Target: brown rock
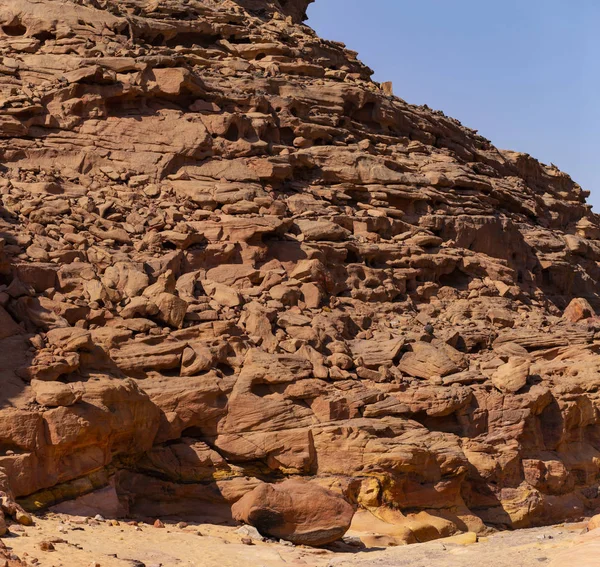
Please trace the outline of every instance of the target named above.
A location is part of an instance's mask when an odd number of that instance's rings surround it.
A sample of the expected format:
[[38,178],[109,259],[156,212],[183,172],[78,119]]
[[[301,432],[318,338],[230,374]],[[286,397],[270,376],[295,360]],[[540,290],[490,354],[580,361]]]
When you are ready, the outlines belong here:
[[42,551],[50,552],[51,551],[55,551],[55,547],[53,543],[48,541],[44,541],[40,542],[39,546]]
[[299,228],[306,240],[315,241],[334,241],[343,240],[350,234],[348,230],[333,222],[329,221],[322,221],[302,220],[297,222]]
[[[599,220],[585,203],[586,192],[563,173],[524,154],[501,150],[451,118],[393,97],[391,85],[372,83],[370,70],[340,43],[322,41],[301,23],[310,0],[158,1],[4,0],[0,3],[0,199],[0,397],[0,484],[5,518],[24,519],[12,496],[37,509],[59,503],[64,511],[98,510],[155,518],[202,513],[216,522],[231,518],[231,504],[264,482],[302,475],[359,503],[375,531],[367,540],[406,544],[451,534],[457,525],[475,532],[486,524],[517,527],[560,522],[596,512],[600,446],[600,367],[597,338]],[[300,488],[280,499],[290,533],[313,534],[301,507],[315,513],[317,535],[344,532],[328,495],[323,517]]]
[[400,370],[412,376],[428,379],[437,376],[443,377],[464,370],[467,366],[467,360],[463,355],[450,346],[445,344],[435,346],[425,342],[417,342],[411,345],[411,351],[404,354],[398,366]]
[[491,309],[487,314],[487,318],[496,326],[503,328],[513,328],[515,323],[513,314],[509,311],[505,309]]
[[10,337],[17,334],[24,333],[23,329],[19,326],[5,310],[3,307],[0,307],[0,340]]
[[35,394],[35,400],[41,405],[48,407],[52,407],[71,406],[80,401],[83,395],[83,390],[78,391],[74,384],[65,384],[58,382],[51,382],[36,380],[32,380],[31,385]]
[[576,323],[584,319],[595,316],[594,310],[587,300],[582,298],[574,298],[565,310],[562,318],[572,323]]
[[157,315],[163,322],[172,327],[179,328],[182,326],[187,310],[188,306],[187,302],[172,294],[168,293],[160,293],[152,300],[158,309]]
[[230,307],[236,307],[242,305],[243,300],[240,294],[234,289],[223,284],[212,282],[203,282],[203,286],[206,292],[214,301],[220,305]]
[[350,526],[354,510],[343,498],[313,484],[301,481],[289,480],[277,485],[262,484],[246,495],[232,507],[232,511],[234,518],[254,526],[264,535],[284,539],[296,544],[318,546],[333,542],[342,537]]

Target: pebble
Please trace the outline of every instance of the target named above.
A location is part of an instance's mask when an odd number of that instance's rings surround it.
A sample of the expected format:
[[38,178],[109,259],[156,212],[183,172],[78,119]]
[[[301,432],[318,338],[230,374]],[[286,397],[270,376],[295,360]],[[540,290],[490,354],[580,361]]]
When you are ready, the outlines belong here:
[[39,546],[42,551],[55,551],[55,547],[52,542],[45,541],[39,542]]

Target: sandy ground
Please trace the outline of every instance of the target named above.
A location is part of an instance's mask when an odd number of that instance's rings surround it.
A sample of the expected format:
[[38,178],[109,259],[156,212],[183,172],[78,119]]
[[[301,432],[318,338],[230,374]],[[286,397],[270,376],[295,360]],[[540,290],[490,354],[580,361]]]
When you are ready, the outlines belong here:
[[[29,564],[41,567],[284,567],[432,567],[524,567],[548,565],[552,559],[575,543],[585,524],[575,524],[495,534],[471,545],[462,545],[443,540],[422,544],[390,548],[374,548],[359,550],[350,546],[337,544],[333,549],[316,549],[256,541],[252,546],[242,543],[243,534],[237,533],[235,528],[210,525],[190,525],[185,528],[167,524],[164,529],[145,524],[134,526],[123,522],[114,526],[108,521],[99,521],[53,514],[36,520],[36,525],[29,527],[12,526],[10,534],[3,539],[6,545]],[[42,551],[40,542],[52,542],[55,551]]]

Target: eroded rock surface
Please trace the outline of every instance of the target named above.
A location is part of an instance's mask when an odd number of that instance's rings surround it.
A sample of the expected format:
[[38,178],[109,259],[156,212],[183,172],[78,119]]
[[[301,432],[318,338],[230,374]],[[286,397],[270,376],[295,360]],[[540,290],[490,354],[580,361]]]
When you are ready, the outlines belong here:
[[262,483],[298,476],[335,491],[383,524],[408,524],[406,542],[494,525],[520,527],[573,519],[598,508],[600,460],[600,344],[599,335],[600,223],[585,201],[587,193],[563,173],[524,154],[499,150],[481,136],[440,112],[407,104],[370,80],[371,71],[341,44],[320,39],[302,23],[308,1],[3,0],[0,6],[0,334],[2,394],[0,460],[9,488],[26,508],[37,509],[102,490],[114,496],[113,508],[134,516],[184,515],[231,519],[231,505]]
[[354,513],[353,507],[341,496],[313,484],[296,480],[288,480],[277,485],[263,484],[243,496],[232,508],[234,518],[256,527],[261,534],[289,541],[296,544],[319,546],[331,543],[342,538],[350,526]]

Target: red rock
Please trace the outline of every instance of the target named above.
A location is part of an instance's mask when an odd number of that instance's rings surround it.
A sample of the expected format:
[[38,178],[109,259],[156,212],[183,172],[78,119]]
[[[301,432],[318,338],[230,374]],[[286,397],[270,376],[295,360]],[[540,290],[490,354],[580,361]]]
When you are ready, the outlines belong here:
[[354,508],[341,497],[314,484],[295,480],[289,480],[277,485],[262,484],[246,495],[232,507],[234,519],[245,522],[257,528],[263,535],[287,540],[293,543],[316,546],[324,545],[340,539],[349,528],[354,512]]

